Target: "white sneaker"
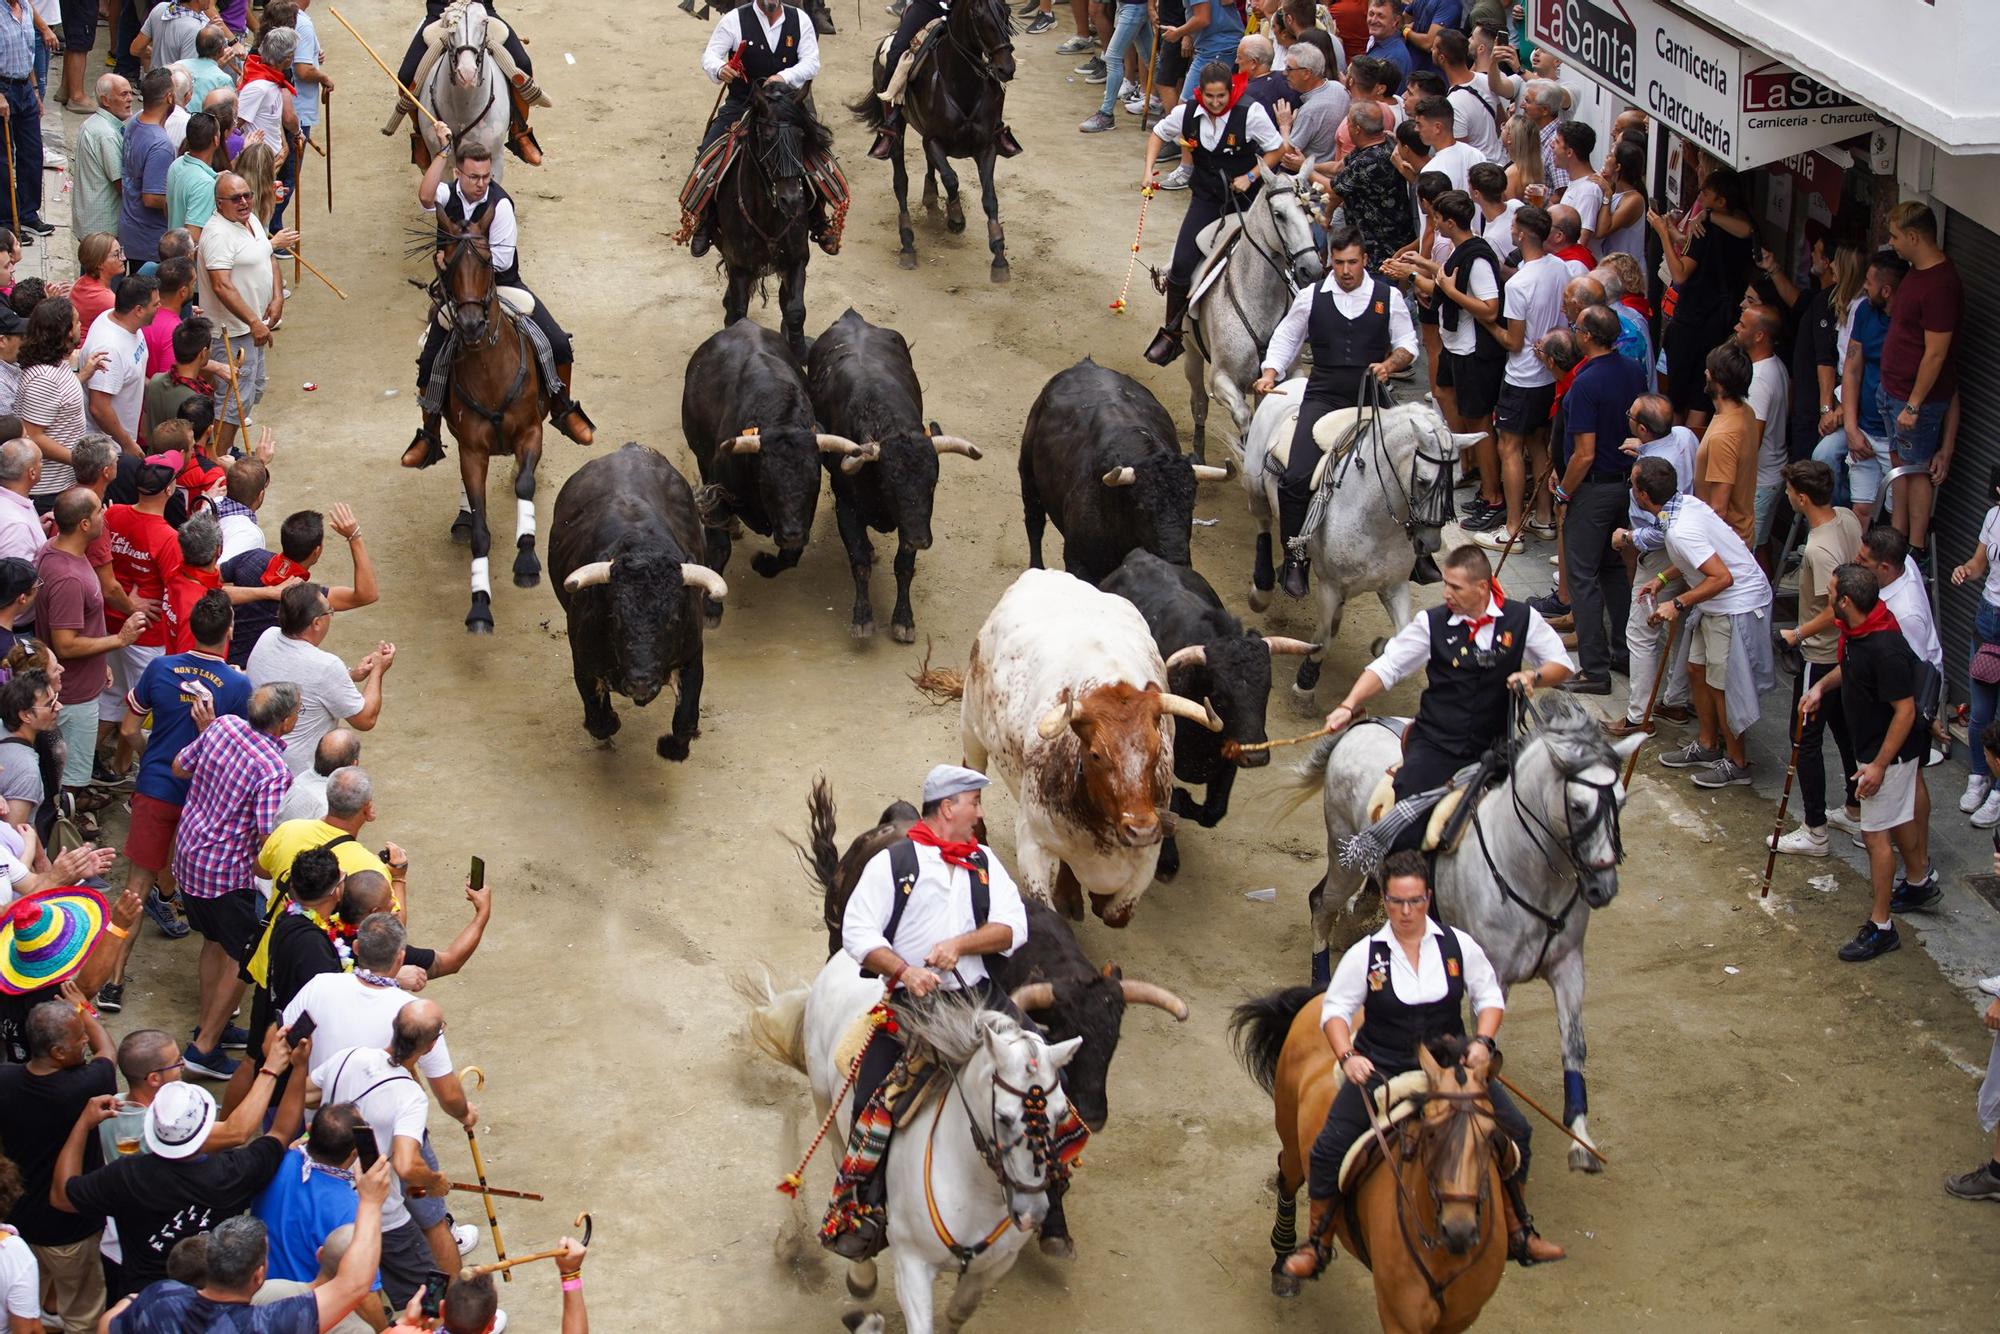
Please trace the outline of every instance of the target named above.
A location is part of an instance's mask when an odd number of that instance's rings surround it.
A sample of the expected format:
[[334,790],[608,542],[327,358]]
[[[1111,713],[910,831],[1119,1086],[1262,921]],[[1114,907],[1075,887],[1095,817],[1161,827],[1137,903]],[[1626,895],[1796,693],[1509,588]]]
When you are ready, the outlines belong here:
[[[1472,539],[1476,545],[1491,551],[1502,551],[1508,549],[1510,542],[1510,535],[1503,525],[1494,529],[1475,533]],[[1523,536],[1513,539],[1513,545],[1519,546],[1527,539]]]
[[508,1327],[508,1317],[504,1309],[496,1309],[492,1323],[489,1327],[489,1334],[503,1334]]
[[2000,973],[1992,976],[1979,980],[1978,987],[1981,991],[2000,998]]
[[461,1256],[468,1254],[477,1246],[480,1234],[476,1226],[465,1224],[453,1226],[452,1231],[453,1237]]
[[1969,814],[1978,810],[1993,790],[1993,782],[1991,778],[1977,775],[1969,775],[1964,793],[1957,804],[1960,811]]
[[1975,828],[1990,829],[2000,825],[2000,790],[1995,790],[1989,794],[1979,808],[1971,817],[1971,823]]
[[[1775,838],[1775,849],[1780,854],[1825,857],[1829,855],[1830,848],[1828,835],[1824,828],[1815,829],[1802,823],[1795,830]],[[1768,848],[1773,845],[1774,837],[1768,834],[1765,839]]]
[[1122,102],[1133,101],[1138,95],[1138,88],[1134,81],[1128,78],[1122,78],[1117,99]]

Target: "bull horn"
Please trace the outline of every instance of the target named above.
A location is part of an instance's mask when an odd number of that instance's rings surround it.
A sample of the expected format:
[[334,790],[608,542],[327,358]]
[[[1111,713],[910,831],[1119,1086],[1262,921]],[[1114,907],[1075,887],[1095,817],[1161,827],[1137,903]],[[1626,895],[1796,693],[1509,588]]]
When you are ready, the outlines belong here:
[[1047,712],[1039,721],[1036,728],[1038,735],[1044,740],[1051,740],[1068,728],[1073,712],[1073,702],[1066,697],[1063,702]]
[[876,452],[869,447],[842,436],[827,434],[817,434],[815,438],[818,451],[824,453],[836,453],[848,456],[865,455],[869,458],[873,458]]
[[960,437],[947,435],[932,436],[932,442],[938,454],[952,453],[961,455],[978,462],[983,456],[982,451],[971,442]]
[[1178,1021],[1184,1022],[1188,1017],[1189,1012],[1187,1004],[1165,988],[1146,982],[1127,979],[1120,983],[1125,1001],[1129,1004],[1151,1005],[1169,1013]]
[[1017,988],[1011,993],[1010,998],[1017,1009],[1025,1012],[1041,1009],[1047,1009],[1053,1005],[1054,995],[1052,984],[1045,982],[1035,982],[1025,984]]
[[682,584],[686,587],[700,588],[709,598],[720,601],[727,596],[727,584],[717,572],[703,565],[689,562],[681,565]]
[[848,455],[840,460],[839,467],[843,474],[852,475],[858,472],[862,468],[875,461],[877,455],[865,452]]
[[1133,485],[1136,479],[1136,470],[1130,466],[1123,466],[1107,471],[1102,477],[1102,484],[1108,487],[1121,487]]
[[1163,712],[1194,722],[1205,727],[1212,732],[1220,732],[1224,723],[1206,700],[1199,703],[1186,697],[1162,691],[1160,706]]
[[1209,465],[1198,463],[1192,465],[1194,475],[1197,482],[1226,482],[1237,476],[1237,469],[1233,461],[1221,466]]
[[760,453],[761,445],[758,434],[753,431],[736,435],[723,445],[721,452],[734,454],[739,453]]
[[613,563],[606,560],[587,564],[576,569],[565,580],[565,588],[572,592],[594,586],[609,583]]
[[1206,665],[1206,646],[1197,644],[1186,646],[1177,650],[1166,659],[1165,666],[1170,671],[1179,666]]
[[1299,656],[1311,656],[1320,653],[1323,646],[1299,639],[1277,636],[1265,636],[1265,642],[1271,655],[1276,656],[1288,655]]

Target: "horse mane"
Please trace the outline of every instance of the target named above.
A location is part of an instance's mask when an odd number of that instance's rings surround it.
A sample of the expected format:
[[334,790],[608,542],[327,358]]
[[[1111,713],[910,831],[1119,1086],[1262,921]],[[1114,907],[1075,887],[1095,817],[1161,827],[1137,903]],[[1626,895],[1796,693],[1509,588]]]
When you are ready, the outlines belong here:
[[814,115],[805,97],[792,93],[768,94],[760,84],[752,93],[751,115],[761,115],[779,129],[799,129],[804,133],[808,146],[824,152],[830,151],[834,140],[832,130]]
[[988,1006],[977,996],[964,993],[939,991],[934,993],[928,1005],[909,1006],[899,1014],[907,1039],[926,1045],[953,1067],[962,1066],[977,1052],[996,1017],[1014,1026],[1016,1022],[1006,1011]]
[[1573,696],[1557,692],[1541,692],[1525,703],[1521,739],[1524,743],[1538,739],[1545,741],[1572,770],[1579,770],[1597,762],[1617,768],[1617,756],[1595,717]]
[[963,0],[963,9],[969,13],[983,6],[997,10],[1003,30],[1010,36],[1020,32],[1020,22],[1011,6],[1003,0]]

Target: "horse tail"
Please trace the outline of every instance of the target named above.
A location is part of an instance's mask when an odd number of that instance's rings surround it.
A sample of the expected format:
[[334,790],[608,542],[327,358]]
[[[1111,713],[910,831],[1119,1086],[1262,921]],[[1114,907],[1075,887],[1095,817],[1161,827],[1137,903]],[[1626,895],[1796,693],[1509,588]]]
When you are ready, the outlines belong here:
[[870,129],[877,131],[881,130],[887,115],[887,104],[882,101],[872,87],[858,99],[845,105],[855,118]]
[[844,904],[838,890],[839,853],[835,842],[836,826],[836,810],[827,779],[821,775],[815,778],[808,797],[809,837],[806,845],[788,838],[810,883],[818,889],[823,901],[823,917],[828,930],[835,938],[839,934]]
[[1233,1009],[1229,1023],[1232,1045],[1240,1062],[1253,1080],[1268,1094],[1274,1094],[1278,1063],[1291,1027],[1300,1010],[1319,994],[1313,987],[1300,985],[1246,1000]]
[[1326,772],[1332,754],[1341,737],[1337,735],[1320,739],[1300,762],[1293,767],[1288,785],[1292,790],[1279,803],[1274,812],[1273,823],[1288,816],[1324,787]]
[[732,979],[732,986],[749,1007],[748,1030],[752,1044],[769,1057],[802,1073],[808,1073],[804,1039],[804,1021],[809,989],[803,986],[778,993],[767,970],[759,969],[758,975],[741,974]]

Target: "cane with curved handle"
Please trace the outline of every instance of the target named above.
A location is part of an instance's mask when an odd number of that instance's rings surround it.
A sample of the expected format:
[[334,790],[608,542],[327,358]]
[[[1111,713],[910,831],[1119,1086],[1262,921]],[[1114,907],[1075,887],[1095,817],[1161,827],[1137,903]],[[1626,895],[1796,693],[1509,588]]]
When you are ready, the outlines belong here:
[[[483,1274],[499,1272],[506,1281],[506,1272],[514,1266],[556,1257],[561,1254],[561,1248],[557,1247],[508,1260],[464,1268],[458,1273],[461,1281]],[[590,1244],[593,1230],[592,1217],[588,1211],[582,1211],[576,1217],[572,1227],[580,1228],[582,1232],[580,1243],[587,1250]]]
[[[499,1223],[474,1129],[468,1125],[465,1129],[497,1257],[503,1263],[507,1259]],[[468,1065],[458,1073],[462,1085],[470,1077],[474,1080],[473,1089],[484,1090],[484,1072],[476,1065]],[[501,1269],[503,1281],[511,1282],[511,1275],[505,1272],[504,1263]]]

